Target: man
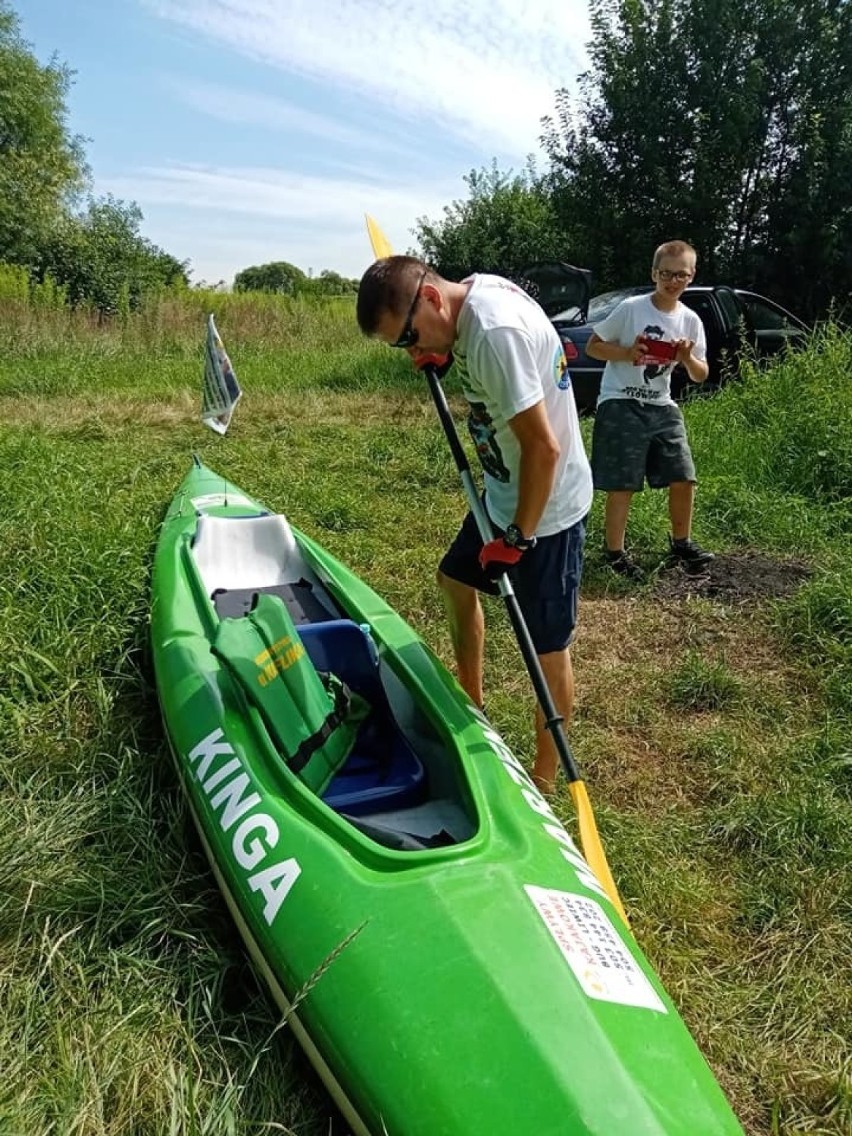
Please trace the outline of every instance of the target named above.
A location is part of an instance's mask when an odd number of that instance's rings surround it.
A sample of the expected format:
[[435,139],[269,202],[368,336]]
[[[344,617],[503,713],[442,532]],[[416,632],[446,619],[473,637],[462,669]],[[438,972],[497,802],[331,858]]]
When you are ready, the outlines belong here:
[[[395,256],[376,261],[360,281],[356,314],[362,331],[408,353],[416,366],[436,355],[452,354],[470,410],[468,423],[484,472],[486,506],[496,537],[484,547],[471,512],[439,565],[438,581],[447,610],[460,683],[477,706],[483,703],[484,619],[478,593],[499,594],[495,581],[508,572],[557,710],[568,723],[573,708],[574,686],[569,647],[575,624],[587,516],[592,498],[592,485],[561,341],[544,312],[521,288],[498,276],[478,274],[459,282],[447,281],[414,257]],[[553,792],[559,764],[556,749],[539,707],[536,716],[536,753],[533,777],[541,791]]]

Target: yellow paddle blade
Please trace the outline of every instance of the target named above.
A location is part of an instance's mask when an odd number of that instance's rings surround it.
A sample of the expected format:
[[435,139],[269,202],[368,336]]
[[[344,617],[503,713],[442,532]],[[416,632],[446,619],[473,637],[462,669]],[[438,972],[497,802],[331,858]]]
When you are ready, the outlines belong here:
[[601,884],[629,930],[630,925],[608,864],[598,832],[594,816],[584,782],[578,780],[570,783],[569,787],[578,818],[580,841],[585,858],[594,874]]
[[389,257],[393,255],[391,245],[373,218],[369,214],[365,214],[367,228],[374,256],[378,259]]

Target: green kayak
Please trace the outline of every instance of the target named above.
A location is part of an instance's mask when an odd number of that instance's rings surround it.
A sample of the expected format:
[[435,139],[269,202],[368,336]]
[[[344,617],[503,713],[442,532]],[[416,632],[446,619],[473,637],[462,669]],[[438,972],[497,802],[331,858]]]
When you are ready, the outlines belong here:
[[247,948],[303,1046],[356,1135],[390,1136],[742,1136],[742,1129],[668,995],[575,845],[512,752],[428,647],[377,594],[304,534],[196,461],[168,509],[157,548],[153,572],[152,631],[156,678],[165,727],[206,853]]

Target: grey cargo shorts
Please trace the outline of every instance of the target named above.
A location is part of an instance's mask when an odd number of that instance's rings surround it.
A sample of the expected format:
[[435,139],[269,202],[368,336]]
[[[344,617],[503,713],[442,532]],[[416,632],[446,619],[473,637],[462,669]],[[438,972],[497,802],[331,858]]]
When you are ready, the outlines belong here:
[[646,478],[650,488],[664,488],[675,482],[695,482],[696,476],[682,412],[675,404],[646,404],[634,399],[607,399],[596,410],[592,442],[591,464],[595,489],[606,491],[642,491]]

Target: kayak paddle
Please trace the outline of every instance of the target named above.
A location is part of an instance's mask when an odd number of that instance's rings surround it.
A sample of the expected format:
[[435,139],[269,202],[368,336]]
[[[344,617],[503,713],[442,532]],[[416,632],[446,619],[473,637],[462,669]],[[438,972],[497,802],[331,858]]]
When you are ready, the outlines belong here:
[[[562,726],[563,718],[557,712],[519,604],[507,574],[503,573],[498,579],[498,589],[505,603],[514,632],[548,729],[552,737],[566,776],[578,819],[580,840],[585,858],[629,929],[629,922],[606,858],[587,791]],[[437,358],[419,366],[426,376],[434,403],[461,478],[468,501],[484,544],[493,539],[491,522],[479,496],[465,452],[460,442],[440,381],[437,367],[446,360]]]
[[365,217],[367,229],[374,255],[378,259],[383,259],[392,255],[392,249],[389,242],[375,221],[370,215],[365,213]]

